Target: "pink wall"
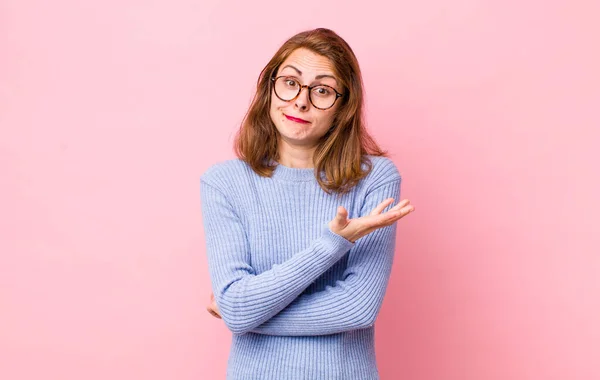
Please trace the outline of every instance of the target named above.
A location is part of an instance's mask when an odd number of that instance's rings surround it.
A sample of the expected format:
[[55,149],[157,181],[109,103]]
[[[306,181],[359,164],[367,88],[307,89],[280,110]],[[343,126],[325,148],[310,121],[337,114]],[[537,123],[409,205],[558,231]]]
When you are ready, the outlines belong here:
[[199,204],[199,175],[213,162],[232,157],[232,137],[248,106],[257,74],[281,43],[297,31],[320,26],[332,27],[352,45],[362,65],[367,90],[369,126],[382,145],[390,150],[404,178],[403,193],[418,210],[400,223],[397,256],[389,290],[377,324],[377,350],[382,379],[447,380],[600,379],[600,337],[600,247],[598,225],[600,116],[599,2],[595,1],[435,1],[350,4],[346,1],[289,3],[254,1],[240,7],[231,1],[79,1],[3,0],[0,9],[0,379],[63,379],[223,379],[231,334],[204,310],[210,293]]

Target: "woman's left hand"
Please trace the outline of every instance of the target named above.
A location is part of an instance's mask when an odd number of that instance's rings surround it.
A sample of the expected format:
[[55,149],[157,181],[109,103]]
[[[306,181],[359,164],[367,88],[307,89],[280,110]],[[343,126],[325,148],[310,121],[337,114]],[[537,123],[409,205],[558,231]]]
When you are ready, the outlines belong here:
[[221,316],[217,305],[214,296],[215,295],[211,292],[210,298],[211,302],[207,307],[207,311],[212,315],[217,318],[221,319]]

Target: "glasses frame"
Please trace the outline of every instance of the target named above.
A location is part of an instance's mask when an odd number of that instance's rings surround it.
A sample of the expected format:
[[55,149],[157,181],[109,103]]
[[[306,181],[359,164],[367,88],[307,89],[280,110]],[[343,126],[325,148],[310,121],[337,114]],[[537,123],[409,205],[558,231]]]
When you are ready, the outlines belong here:
[[[300,82],[297,78],[292,75],[284,75],[276,77],[270,77],[271,81],[273,84],[273,89],[275,94],[280,100],[288,102],[294,101],[300,94],[304,88],[308,88],[308,94],[309,100],[312,106],[320,110],[326,110],[334,106],[338,98],[344,96],[344,94],[340,93],[334,88],[328,85],[322,84],[312,86],[299,84]],[[285,77],[294,78],[298,82],[299,86],[298,93],[291,99],[287,100],[280,97],[277,93],[275,86],[275,82],[280,78],[287,78]],[[311,94],[313,88],[318,87],[323,87],[323,86],[331,89],[335,92],[336,96],[332,105],[326,108],[322,108],[318,107],[313,103]]]

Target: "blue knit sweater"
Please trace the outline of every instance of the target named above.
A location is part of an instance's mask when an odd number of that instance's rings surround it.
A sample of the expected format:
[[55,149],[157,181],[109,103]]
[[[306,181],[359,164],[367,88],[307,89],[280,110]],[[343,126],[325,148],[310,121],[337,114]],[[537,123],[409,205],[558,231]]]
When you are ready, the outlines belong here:
[[399,202],[401,177],[394,163],[389,158],[370,156],[374,169],[348,193],[340,196],[335,193],[329,195],[319,187],[313,169],[295,168],[278,165],[271,178],[258,176],[243,160],[233,159],[213,164],[201,177],[201,203],[210,278],[216,301],[225,324],[233,333],[226,378],[232,380],[284,380],[309,379],[330,380],[379,379],[374,348],[374,324],[382,303],[392,268],[397,223],[376,230],[352,243],[329,229],[328,222],[334,218],[338,205],[344,205],[351,218],[367,215],[383,200],[392,196],[395,200],[384,212]]

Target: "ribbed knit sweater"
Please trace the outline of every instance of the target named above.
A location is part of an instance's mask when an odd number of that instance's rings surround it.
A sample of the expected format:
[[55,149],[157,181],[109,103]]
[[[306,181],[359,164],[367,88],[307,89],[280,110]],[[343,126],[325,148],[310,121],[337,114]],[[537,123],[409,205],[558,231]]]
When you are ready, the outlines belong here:
[[394,163],[386,157],[369,156],[374,168],[348,194],[328,194],[319,186],[312,168],[294,168],[278,165],[270,178],[258,176],[242,159],[232,159],[214,164],[202,174],[200,182],[201,204],[210,279],[215,298],[224,322],[232,334],[226,378],[230,380],[364,380],[379,379],[374,344],[374,324],[382,303],[392,268],[397,224],[377,229],[353,243],[329,229],[328,224],[335,216],[338,205],[344,205],[351,219],[367,215],[383,200],[391,197],[396,200],[383,211],[388,210],[399,202],[401,177]]

